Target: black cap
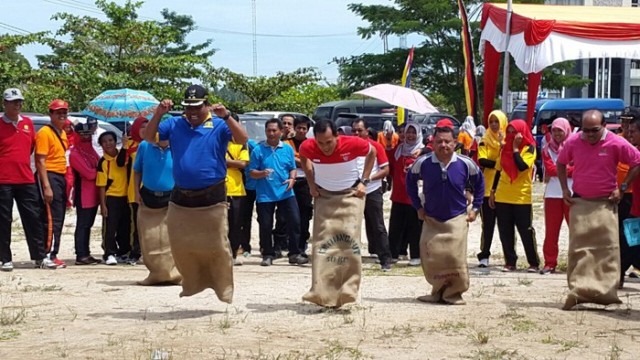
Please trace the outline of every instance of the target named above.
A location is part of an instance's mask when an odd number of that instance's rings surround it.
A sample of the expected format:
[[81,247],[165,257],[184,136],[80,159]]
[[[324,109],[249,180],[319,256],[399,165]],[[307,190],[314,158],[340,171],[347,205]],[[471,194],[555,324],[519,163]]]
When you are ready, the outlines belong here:
[[78,122],[74,127],[75,132],[81,135],[91,135],[95,129],[91,127],[91,125],[84,123]]
[[201,85],[190,85],[186,90],[184,96],[184,100],[181,104],[184,106],[199,106],[208,100],[208,91]]

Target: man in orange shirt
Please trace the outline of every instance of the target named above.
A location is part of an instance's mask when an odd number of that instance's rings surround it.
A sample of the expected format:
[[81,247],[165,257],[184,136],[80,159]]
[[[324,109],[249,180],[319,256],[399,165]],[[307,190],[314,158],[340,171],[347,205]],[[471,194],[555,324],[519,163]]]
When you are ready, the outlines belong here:
[[44,202],[44,219],[45,249],[52,261],[59,267],[66,267],[65,262],[57,258],[60,247],[61,234],[65,216],[67,199],[65,173],[66,175],[66,158],[65,154],[69,146],[66,134],[63,129],[68,116],[68,103],[59,99],[55,99],[49,105],[49,114],[52,122],[41,128],[36,135],[36,144],[35,155],[37,171]]

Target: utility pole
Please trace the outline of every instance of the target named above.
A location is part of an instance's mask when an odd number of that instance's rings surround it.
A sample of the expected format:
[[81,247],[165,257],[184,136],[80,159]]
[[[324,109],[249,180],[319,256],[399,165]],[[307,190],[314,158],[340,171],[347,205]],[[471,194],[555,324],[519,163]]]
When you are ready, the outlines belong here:
[[252,0],[252,23],[253,45],[253,76],[257,76],[257,62],[258,58],[257,51],[257,40],[256,9],[256,0]]

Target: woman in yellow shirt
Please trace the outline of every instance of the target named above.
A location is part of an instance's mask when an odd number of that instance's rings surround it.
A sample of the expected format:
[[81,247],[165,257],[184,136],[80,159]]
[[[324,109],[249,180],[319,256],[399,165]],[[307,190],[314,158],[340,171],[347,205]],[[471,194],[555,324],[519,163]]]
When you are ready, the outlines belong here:
[[516,270],[517,255],[515,249],[515,235],[514,226],[518,230],[529,265],[527,272],[535,273],[539,272],[539,258],[536,245],[535,234],[532,224],[532,185],[533,167],[536,157],[536,143],[527,124],[524,120],[512,120],[507,127],[505,144],[501,151],[500,160],[496,165],[497,172],[492,185],[489,201],[489,205],[496,210],[498,228],[506,263],[502,271],[509,272]]
[[488,267],[493,235],[496,222],[496,217],[495,210],[489,206],[489,199],[491,188],[496,172],[495,168],[500,156],[500,151],[504,143],[505,133],[507,125],[507,118],[505,114],[499,110],[495,110],[488,116],[488,129],[478,145],[478,163],[482,167],[485,180],[485,191],[483,204],[481,209],[482,229],[480,246],[481,250],[477,255],[479,262],[479,267],[484,268]]

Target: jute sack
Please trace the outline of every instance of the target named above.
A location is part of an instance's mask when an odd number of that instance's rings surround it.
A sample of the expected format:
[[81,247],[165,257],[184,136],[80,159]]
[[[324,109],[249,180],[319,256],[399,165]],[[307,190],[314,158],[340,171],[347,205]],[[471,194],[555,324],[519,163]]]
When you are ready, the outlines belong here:
[[193,295],[212,287],[220,301],[231,303],[234,289],[233,278],[233,262],[228,237],[227,212],[227,203],[223,202],[210,206],[193,208],[183,207],[170,201],[167,216],[168,230],[172,253],[176,265],[183,278],[181,297]]
[[304,300],[326,307],[339,307],[347,303],[355,302],[357,298],[361,279],[361,248],[360,239],[365,200],[354,195],[356,191],[330,192],[319,188],[320,196],[315,199],[315,208],[312,239],[312,285],[310,291],[303,296]]
[[427,216],[423,224],[420,242],[420,252],[422,268],[427,281],[432,287],[431,295],[422,296],[417,299],[426,302],[442,302],[460,305],[465,304],[461,295],[469,289],[469,280],[467,258],[467,242],[468,228],[467,215],[463,214],[444,222],[442,222]]
[[617,207],[607,199],[595,200],[587,200],[575,197],[573,204],[570,208],[568,261],[567,278],[570,292],[562,309],[568,310],[580,303],[593,303],[605,305],[621,303],[617,294],[620,272],[619,233]]
[[140,204],[138,208],[137,224],[141,250],[145,265],[149,271],[147,278],[137,283],[141,285],[170,284],[179,284],[182,278],[175,265],[171,251],[171,247],[169,241],[166,219],[168,208],[152,209]]

